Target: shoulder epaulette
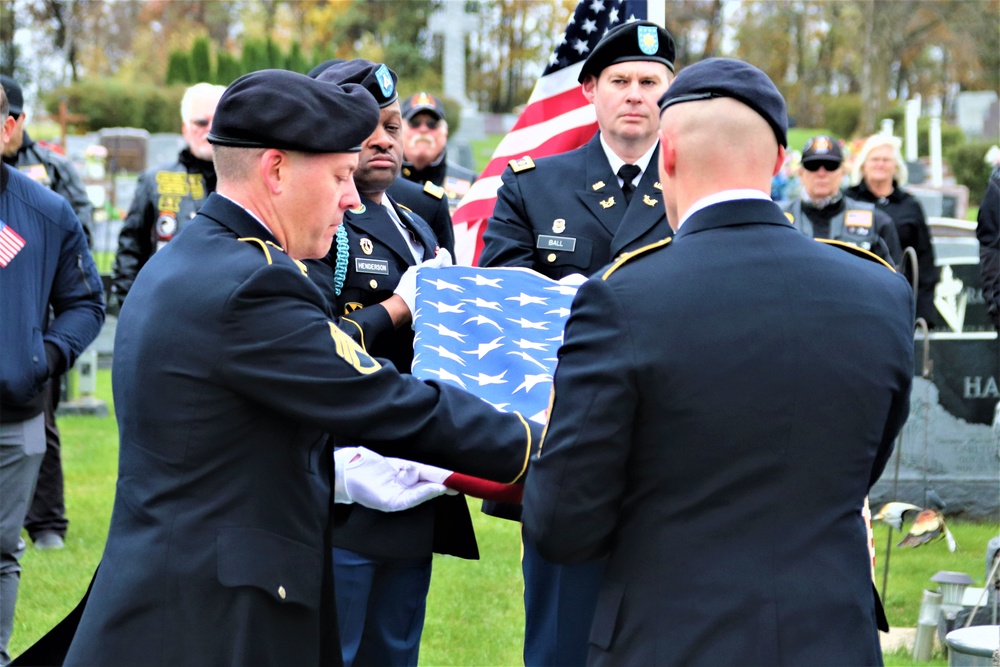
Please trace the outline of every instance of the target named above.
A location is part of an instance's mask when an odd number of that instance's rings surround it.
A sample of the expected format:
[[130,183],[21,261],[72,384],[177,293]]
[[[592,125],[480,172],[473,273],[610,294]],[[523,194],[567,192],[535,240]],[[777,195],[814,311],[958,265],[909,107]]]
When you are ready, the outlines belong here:
[[671,242],[672,237],[665,238],[632,251],[624,252],[615,259],[613,263],[605,272],[602,276],[602,280],[607,280],[609,276],[621,266],[633,258],[650,251],[665,246]]
[[425,181],[423,188],[424,192],[438,199],[442,199],[445,193],[444,188],[435,184],[431,181]]
[[536,168],[531,156],[525,156],[519,159],[509,161],[509,165],[514,173],[518,173]]
[[896,272],[895,268],[883,259],[875,254],[869,251],[849,243],[836,240],[816,238],[816,240],[822,243],[845,250],[854,255],[881,264],[892,271]]
[[268,265],[271,265],[273,262],[269,248],[267,246],[267,242],[259,238],[253,237],[243,237],[236,240],[243,242],[257,243],[263,251]]
[[[268,245],[284,253],[284,249],[271,241],[265,241],[256,237],[243,237],[237,239],[237,241],[254,243],[258,245],[263,251],[268,265],[273,265],[273,259]],[[304,276],[308,276],[308,268],[301,260],[291,259]]]

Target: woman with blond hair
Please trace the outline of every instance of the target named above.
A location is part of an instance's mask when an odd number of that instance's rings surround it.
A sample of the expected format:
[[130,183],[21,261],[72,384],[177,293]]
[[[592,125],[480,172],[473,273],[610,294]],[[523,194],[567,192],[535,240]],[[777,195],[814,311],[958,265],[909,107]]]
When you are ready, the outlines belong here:
[[[932,329],[937,321],[934,303],[934,289],[939,277],[929,231],[923,210],[918,200],[911,194],[902,189],[908,178],[907,167],[900,150],[901,140],[895,136],[873,135],[865,142],[855,161],[850,180],[852,186],[844,192],[848,197],[873,204],[892,218],[903,248],[913,247],[917,256],[916,316],[924,319]],[[903,265],[906,276],[913,285],[913,267],[904,260]]]

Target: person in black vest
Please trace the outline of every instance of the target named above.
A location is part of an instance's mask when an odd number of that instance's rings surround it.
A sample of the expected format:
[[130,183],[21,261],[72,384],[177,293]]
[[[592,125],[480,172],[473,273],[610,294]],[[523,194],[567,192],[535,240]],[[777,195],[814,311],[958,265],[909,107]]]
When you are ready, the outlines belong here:
[[216,185],[216,176],[212,158],[212,149],[207,137],[218,101],[225,90],[223,86],[199,83],[186,89],[181,105],[182,134],[187,144],[174,161],[157,166],[143,173],[139,178],[134,197],[119,234],[119,243],[112,271],[110,306],[114,311],[121,307],[138,273],[153,254],[178,234],[196,214]]
[[895,267],[900,263],[902,256],[898,235],[890,217],[877,209],[873,204],[856,201],[845,196],[841,190],[843,157],[839,143],[825,134],[810,139],[804,147],[799,172],[801,184],[800,197],[779,202],[786,216],[797,229],[814,238],[831,239],[850,244],[871,252]]

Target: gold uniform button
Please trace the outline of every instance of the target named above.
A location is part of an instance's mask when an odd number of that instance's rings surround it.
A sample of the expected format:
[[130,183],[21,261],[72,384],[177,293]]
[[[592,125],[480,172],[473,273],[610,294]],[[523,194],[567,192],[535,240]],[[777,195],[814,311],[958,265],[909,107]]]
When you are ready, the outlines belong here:
[[377,281],[374,279],[372,279],[369,284],[372,289],[376,289],[378,285]]
[[557,257],[558,256],[554,253],[550,253],[547,257],[547,261],[551,263],[556,261]]
[[284,587],[283,586],[279,586],[277,590],[278,595],[283,601],[286,597],[286,591]]

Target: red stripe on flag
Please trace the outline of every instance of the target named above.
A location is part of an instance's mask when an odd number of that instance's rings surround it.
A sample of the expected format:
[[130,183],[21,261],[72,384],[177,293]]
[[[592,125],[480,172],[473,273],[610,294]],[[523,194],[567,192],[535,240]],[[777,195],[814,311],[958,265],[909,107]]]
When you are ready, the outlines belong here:
[[0,229],[0,267],[6,267],[11,261],[25,245],[25,241],[8,225],[3,225]]

